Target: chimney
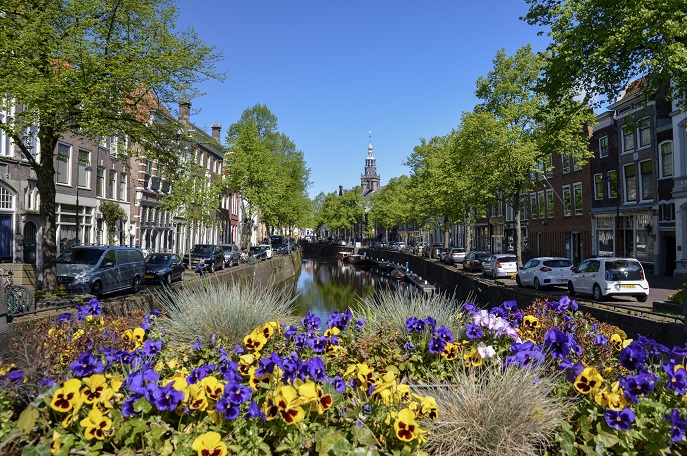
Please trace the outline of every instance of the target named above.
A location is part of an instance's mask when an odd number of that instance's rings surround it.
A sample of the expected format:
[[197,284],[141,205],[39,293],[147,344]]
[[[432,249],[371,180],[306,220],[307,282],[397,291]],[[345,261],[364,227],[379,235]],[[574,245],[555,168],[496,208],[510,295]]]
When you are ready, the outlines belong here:
[[342,196],[343,194],[343,186],[341,185],[339,185],[339,196]]
[[218,122],[216,122],[211,125],[212,130],[212,138],[219,142],[221,142],[220,131],[221,133],[221,126]]
[[184,99],[179,102],[179,121],[186,124],[190,123],[190,111],[191,105],[190,101]]

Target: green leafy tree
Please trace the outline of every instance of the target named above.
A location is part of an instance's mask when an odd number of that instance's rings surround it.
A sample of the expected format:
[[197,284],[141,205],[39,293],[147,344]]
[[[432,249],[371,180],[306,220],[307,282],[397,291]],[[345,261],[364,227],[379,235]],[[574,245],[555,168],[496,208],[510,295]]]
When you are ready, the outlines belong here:
[[544,56],[532,53],[530,45],[517,50],[515,56],[508,56],[501,49],[494,60],[494,67],[487,76],[478,78],[476,94],[482,101],[472,113],[463,116],[461,132],[462,150],[467,151],[482,179],[479,183],[493,195],[498,193],[513,210],[516,223],[516,251],[518,263],[522,265],[520,211],[522,199],[534,184],[532,176],[536,176],[549,153],[556,151],[563,155],[570,156],[580,163],[590,156],[587,136],[583,134],[585,127],[593,121],[593,112],[585,105],[568,100],[564,102],[564,107],[550,104],[545,96],[535,91],[535,85],[544,68]]
[[340,236],[342,230],[349,230],[362,221],[365,215],[365,201],[362,195],[362,189],[359,185],[349,191],[345,192],[340,196],[334,192],[327,194],[322,202],[322,208],[320,214],[322,225],[327,227],[330,232],[336,232]]
[[[208,77],[218,77],[213,66],[220,56],[211,48],[201,43],[193,30],[179,30],[175,28],[177,13],[175,5],[165,0],[118,1],[73,0],[66,2],[43,0],[3,0],[0,17],[0,109],[13,113],[0,124],[0,129],[12,139],[22,156],[35,171],[41,199],[40,211],[42,227],[41,243],[43,286],[48,292],[55,289],[56,244],[54,156],[58,140],[67,133],[95,140],[100,136],[127,136],[158,159],[174,156],[166,148],[165,139],[176,129],[172,122],[165,122],[162,129],[152,120],[156,111],[165,111],[164,106],[194,94],[193,84]],[[40,154],[36,147],[40,143]]]
[[550,54],[547,67],[542,79],[546,94],[554,101],[565,100],[578,93],[583,93],[588,102],[600,95],[607,100],[614,101],[631,80],[645,75],[648,87],[661,87],[669,82],[673,84],[674,93],[684,95],[687,91],[687,8],[683,0],[666,0],[651,2],[640,0],[628,0],[613,2],[602,0],[526,0],[530,8],[524,19],[530,24],[542,26],[547,30],[553,41],[549,47]]
[[368,214],[369,221],[377,224],[387,229],[413,220],[413,206],[410,196],[410,178],[404,174],[399,177],[391,178],[387,184],[378,191],[373,194],[371,202],[371,208]]
[[126,214],[123,208],[118,204],[114,202],[104,200],[99,203],[99,209],[103,216],[108,228],[107,232],[108,240],[108,244],[112,245],[115,241],[115,232],[117,223],[126,219]]

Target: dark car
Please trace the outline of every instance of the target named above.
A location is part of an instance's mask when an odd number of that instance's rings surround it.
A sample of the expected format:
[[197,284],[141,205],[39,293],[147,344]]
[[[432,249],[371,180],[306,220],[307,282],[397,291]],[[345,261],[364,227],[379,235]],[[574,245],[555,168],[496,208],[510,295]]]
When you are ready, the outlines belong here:
[[249,257],[253,257],[257,261],[265,261],[268,257],[268,251],[265,245],[256,245],[255,246],[251,246],[248,253]]
[[240,262],[240,251],[239,247],[234,244],[222,244],[221,246],[224,252],[225,266],[231,267],[234,266],[238,266]]
[[485,259],[491,255],[489,252],[483,251],[471,251],[465,258],[463,262],[463,269],[471,272],[478,271],[482,270],[482,263]]
[[[206,270],[210,272],[215,272],[215,270],[220,270],[224,269],[225,260],[224,251],[220,245],[208,244],[196,244],[190,251],[191,262],[190,267],[195,268],[197,264],[201,259],[204,261]],[[188,263],[187,259],[184,263]]]
[[183,281],[185,271],[185,267],[180,257],[176,254],[158,253],[153,253],[148,256],[145,261],[145,273],[144,278],[145,282],[159,282],[170,286],[173,281],[178,280]]

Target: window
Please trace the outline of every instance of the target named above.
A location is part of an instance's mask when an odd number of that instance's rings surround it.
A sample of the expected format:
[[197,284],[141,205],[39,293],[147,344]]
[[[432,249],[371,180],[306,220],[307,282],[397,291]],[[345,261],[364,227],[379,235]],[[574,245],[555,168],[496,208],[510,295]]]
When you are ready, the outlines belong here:
[[640,186],[641,184],[641,200],[653,200],[653,167],[652,160],[648,160],[646,161],[640,162],[639,166],[641,175]]
[[636,164],[630,164],[623,167],[624,174],[625,196],[625,202],[635,202],[637,198],[637,185]]
[[634,137],[635,133],[634,129],[626,126],[622,128],[623,144],[623,153],[631,151],[635,150],[635,141]]
[[675,221],[675,203],[665,203],[659,205],[659,221],[664,222]]
[[13,196],[11,192],[6,188],[0,185],[0,209],[13,209],[14,205],[13,204]]
[[574,195],[575,215],[583,215],[583,211],[582,188],[582,182],[573,183]]
[[57,183],[66,184],[69,182],[69,163],[70,159],[71,147],[67,145],[63,144],[58,144],[58,148],[56,168]]
[[618,194],[617,189],[618,189],[617,174],[617,170],[612,170],[607,172],[608,192],[609,198],[617,198]]
[[78,186],[83,187],[90,187],[90,170],[86,170],[87,167],[90,167],[90,152],[80,149],[78,153]]
[[554,199],[553,190],[551,189],[547,189],[546,192],[546,197],[547,217],[549,218],[553,218],[554,216]]
[[667,141],[659,144],[659,155],[661,174],[661,178],[670,177],[673,175],[673,146],[672,141]]
[[108,198],[113,199],[115,199],[116,191],[116,174],[117,174],[115,170],[110,170],[109,172],[108,187]]
[[97,170],[96,189],[96,196],[100,197],[104,197],[105,193],[104,191],[105,185],[104,177],[105,171],[104,167],[98,166]]
[[642,148],[650,146],[651,142],[651,133],[649,117],[641,120],[638,127],[639,135],[639,147]]
[[600,138],[599,139],[599,156],[600,158],[607,157],[609,153],[609,151],[608,136],[604,136]]
[[571,191],[570,185],[567,185],[562,188],[564,208],[564,216],[571,216],[572,214]]
[[562,170],[563,174],[565,174],[570,173],[571,161],[571,160],[570,156],[567,156],[563,155],[562,158]]
[[152,175],[152,169],[153,171],[152,165],[152,161],[148,160],[147,159],[145,166],[145,173]]
[[594,196],[595,200],[599,200],[603,199],[604,194],[603,189],[603,175],[600,173],[594,175]]
[[553,153],[549,153],[545,159],[545,170],[546,174],[545,174],[547,178],[552,178],[553,176]]
[[531,218],[536,220],[538,212],[537,207],[537,197],[536,193],[531,193],[530,196],[530,208]]
[[[525,193],[520,200],[520,219],[521,221],[529,219],[528,218],[528,213],[527,196]],[[238,208],[237,206],[237,208],[232,212],[237,212]]]
[[546,218],[546,210],[545,193],[543,190],[538,192],[538,205],[539,203],[538,210],[538,215],[539,219],[543,219],[542,220]]
[[120,182],[119,195],[119,199],[123,201],[126,201],[127,189],[127,177],[125,173],[120,173]]

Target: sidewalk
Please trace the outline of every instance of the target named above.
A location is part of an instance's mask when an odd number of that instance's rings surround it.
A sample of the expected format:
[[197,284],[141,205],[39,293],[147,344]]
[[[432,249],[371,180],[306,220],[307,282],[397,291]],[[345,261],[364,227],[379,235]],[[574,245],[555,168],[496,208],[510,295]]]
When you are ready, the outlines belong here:
[[675,278],[671,276],[648,276],[647,278],[650,288],[649,298],[647,302],[650,307],[652,302],[657,301],[667,301],[669,296],[676,293],[678,289],[682,287],[687,281],[686,279]]

